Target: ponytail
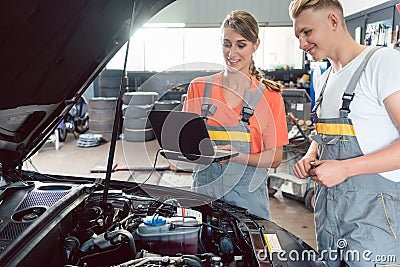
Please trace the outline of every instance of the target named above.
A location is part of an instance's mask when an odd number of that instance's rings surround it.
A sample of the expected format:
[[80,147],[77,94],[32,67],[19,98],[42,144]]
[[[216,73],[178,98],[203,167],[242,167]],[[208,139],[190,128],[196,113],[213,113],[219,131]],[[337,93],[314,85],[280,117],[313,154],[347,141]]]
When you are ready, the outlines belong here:
[[[270,91],[281,92],[283,86],[280,84],[273,81],[267,79],[263,79],[263,83],[265,84],[267,89]],[[256,78],[259,82],[264,76],[264,74],[259,70],[255,67],[254,61],[253,58],[250,67],[250,74]]]

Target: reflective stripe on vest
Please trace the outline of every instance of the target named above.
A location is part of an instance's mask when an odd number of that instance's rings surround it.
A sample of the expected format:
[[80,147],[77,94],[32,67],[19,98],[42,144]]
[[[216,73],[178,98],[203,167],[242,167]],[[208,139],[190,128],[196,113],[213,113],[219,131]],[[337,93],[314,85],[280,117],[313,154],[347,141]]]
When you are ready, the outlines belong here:
[[353,125],[347,124],[339,124],[321,123],[317,123],[315,129],[316,129],[318,134],[332,135],[351,136],[355,136],[355,133]]
[[208,132],[211,140],[216,141],[223,141],[242,142],[249,142],[251,141],[250,137],[250,133],[246,132],[234,131],[225,131],[209,130]]

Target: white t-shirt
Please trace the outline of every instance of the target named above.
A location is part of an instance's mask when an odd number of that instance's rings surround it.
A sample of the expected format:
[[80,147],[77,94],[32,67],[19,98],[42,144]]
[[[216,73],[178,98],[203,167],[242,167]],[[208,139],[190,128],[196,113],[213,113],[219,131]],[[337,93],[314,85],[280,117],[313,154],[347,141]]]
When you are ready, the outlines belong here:
[[[382,149],[388,146],[400,138],[400,128],[397,128],[386,109],[383,102],[385,98],[397,91],[400,91],[400,53],[394,49],[386,48],[381,48],[373,54],[369,61],[356,86],[354,98],[350,105],[350,109],[349,118],[352,120],[358,141],[363,154],[369,154]],[[336,73],[331,72],[326,87],[322,103],[318,110],[318,116],[321,118],[335,118],[339,117],[339,110],[342,105],[342,96],[354,72],[360,64],[370,48],[370,46],[338,72]],[[396,182],[400,182],[400,170],[387,172],[381,174],[382,176]],[[329,71],[325,71],[316,84],[316,98],[318,98]]]

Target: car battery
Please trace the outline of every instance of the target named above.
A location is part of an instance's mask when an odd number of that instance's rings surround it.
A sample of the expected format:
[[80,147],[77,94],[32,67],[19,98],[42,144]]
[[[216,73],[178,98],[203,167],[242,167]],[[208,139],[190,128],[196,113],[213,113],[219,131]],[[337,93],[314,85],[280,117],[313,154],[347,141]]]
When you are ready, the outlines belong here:
[[139,247],[153,253],[159,253],[164,255],[173,256],[179,253],[184,254],[194,254],[198,253],[198,239],[200,227],[196,219],[187,217],[178,217],[166,218],[153,216],[147,218],[144,222],[139,225],[135,232],[135,239],[139,239]]

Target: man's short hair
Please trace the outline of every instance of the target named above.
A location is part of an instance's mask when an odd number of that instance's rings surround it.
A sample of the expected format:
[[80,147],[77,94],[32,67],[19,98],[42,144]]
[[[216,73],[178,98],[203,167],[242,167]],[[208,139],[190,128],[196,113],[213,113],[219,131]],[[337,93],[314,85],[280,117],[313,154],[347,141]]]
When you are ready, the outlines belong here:
[[338,0],[294,0],[290,3],[289,8],[289,12],[290,16],[292,19],[296,19],[303,11],[310,9],[314,10],[329,9],[335,9],[342,20],[344,21],[343,8],[342,3]]

